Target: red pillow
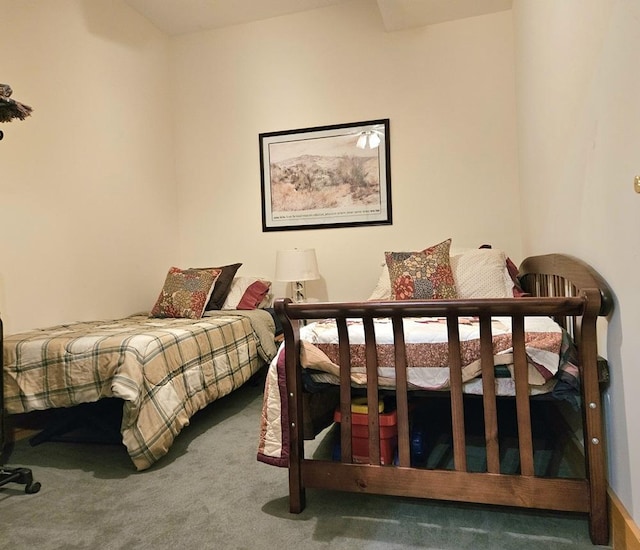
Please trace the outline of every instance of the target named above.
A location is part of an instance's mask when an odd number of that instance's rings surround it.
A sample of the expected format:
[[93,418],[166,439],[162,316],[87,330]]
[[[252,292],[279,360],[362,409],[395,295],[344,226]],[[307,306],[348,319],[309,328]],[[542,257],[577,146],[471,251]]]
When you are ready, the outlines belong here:
[[239,310],[245,310],[256,309],[266,295],[270,288],[270,286],[261,281],[256,281],[248,286],[236,308]]
[[506,266],[510,276],[514,284],[513,291],[513,296],[518,297],[529,296],[529,294],[524,291],[518,279],[518,269],[513,262],[508,256],[506,259]]

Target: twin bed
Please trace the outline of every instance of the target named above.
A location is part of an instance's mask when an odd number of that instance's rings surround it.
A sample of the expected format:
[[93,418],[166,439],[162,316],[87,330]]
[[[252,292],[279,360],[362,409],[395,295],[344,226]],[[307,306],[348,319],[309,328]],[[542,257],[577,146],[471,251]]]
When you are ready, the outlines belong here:
[[[414,297],[421,284],[433,293],[447,276],[438,275],[438,261],[413,271],[405,256],[386,257],[390,269],[379,280],[392,279],[392,291],[374,292],[368,302],[298,303],[277,299],[275,307],[284,327],[284,344],[270,366],[266,383],[257,460],[289,469],[290,512],[297,513],[305,509],[307,488],[383,494],[587,513],[593,544],[606,544],[609,538],[600,385],[607,378],[606,362],[598,358],[596,328],[597,318],[609,315],[613,304],[609,287],[591,268],[575,258],[554,254],[526,258],[509,288],[509,259],[501,256],[506,290],[488,287],[452,264],[458,295],[433,300]],[[334,438],[331,456],[305,456],[304,427],[314,424],[316,432],[327,424],[308,420],[309,400],[322,399],[326,388],[332,388],[335,426],[321,433],[326,438]],[[582,449],[560,413],[563,407],[578,414],[582,421]],[[554,454],[568,448],[579,449],[577,466]],[[488,268],[476,259],[499,256],[499,251],[471,252],[484,277]],[[415,293],[409,299],[398,299],[400,292]],[[398,272],[396,260],[405,262]],[[499,270],[494,270],[498,287]]]
[[270,283],[257,278],[233,277],[240,264],[233,264],[226,272],[225,292],[215,292],[215,286],[224,278],[225,268],[170,271],[160,296],[151,314],[135,315],[123,319],[74,323],[5,336],[3,346],[4,412],[11,414],[71,407],[108,398],[122,399],[122,440],[137,470],[147,469],[168,452],[174,439],[197,411],[241,386],[272,358],[276,351],[274,340],[275,322],[268,310],[258,306],[267,295]]

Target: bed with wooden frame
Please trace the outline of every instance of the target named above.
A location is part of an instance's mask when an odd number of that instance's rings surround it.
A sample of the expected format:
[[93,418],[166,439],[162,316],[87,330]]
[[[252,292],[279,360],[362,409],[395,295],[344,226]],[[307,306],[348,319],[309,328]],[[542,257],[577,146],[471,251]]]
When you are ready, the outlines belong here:
[[[520,265],[518,279],[528,296],[519,298],[379,301],[332,303],[294,303],[289,300],[277,300],[275,307],[284,327],[283,365],[286,372],[286,396],[282,392],[282,435],[287,452],[279,465],[288,465],[290,512],[299,514],[305,507],[305,489],[310,488],[393,495],[549,510],[588,513],[590,535],[593,544],[605,544],[609,541],[604,443],[599,369],[604,363],[597,355],[597,318],[608,316],[613,306],[612,294],[604,280],[590,267],[576,258],[559,254],[528,257]],[[532,406],[536,398],[530,395],[525,326],[526,318],[553,318],[574,340],[579,368],[579,396],[584,446],[583,477],[563,478],[538,475],[535,466],[532,426]],[[305,456],[303,428],[309,422],[305,417],[305,393],[300,356],[304,344],[300,336],[302,324],[319,319],[334,319],[337,327],[337,352],[339,365],[352,365],[352,345],[349,341],[349,324],[359,322],[363,325],[366,381],[358,391],[366,395],[368,428],[368,460],[354,460],[352,449],[352,400],[355,389],[350,369],[339,368],[339,398],[340,432],[337,458],[319,460]],[[449,375],[447,391],[452,445],[452,467],[444,469],[413,466],[411,433],[412,413],[416,398],[428,402],[444,392],[416,392],[408,379],[408,345],[405,340],[406,319],[441,317],[446,326]],[[463,365],[461,359],[460,320],[469,316],[476,318],[479,326],[479,347],[482,395],[479,399],[482,408],[483,442],[486,461],[483,471],[472,470],[466,461],[469,442],[465,427],[473,421],[465,415],[465,402],[470,398],[463,392]],[[397,454],[392,464],[382,464],[381,455],[379,397],[387,391],[379,378],[375,323],[382,318],[390,324],[393,336],[394,402],[397,419]],[[512,327],[514,397],[496,396],[492,332],[494,317],[510,317]],[[504,398],[512,401],[517,432],[518,469],[506,473],[501,470],[501,441],[499,435],[498,409]],[[262,436],[258,460],[276,465],[270,457],[261,456],[265,444]]]

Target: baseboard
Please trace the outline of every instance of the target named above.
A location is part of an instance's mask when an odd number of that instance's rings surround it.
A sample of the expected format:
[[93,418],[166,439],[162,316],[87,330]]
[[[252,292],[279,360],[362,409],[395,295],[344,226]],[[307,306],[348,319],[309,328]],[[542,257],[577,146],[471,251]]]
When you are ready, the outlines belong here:
[[613,491],[609,487],[608,492],[610,503],[609,509],[610,511],[610,521],[612,536],[612,546],[614,550],[640,550],[640,529],[632,519],[623,505]]

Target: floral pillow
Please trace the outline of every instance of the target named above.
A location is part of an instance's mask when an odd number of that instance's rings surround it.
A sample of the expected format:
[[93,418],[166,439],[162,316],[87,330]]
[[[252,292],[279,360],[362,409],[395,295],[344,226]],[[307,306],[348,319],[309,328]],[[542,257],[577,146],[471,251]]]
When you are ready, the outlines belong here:
[[214,286],[222,270],[217,268],[207,269],[189,269],[183,270],[176,267],[171,267],[166,277],[165,282],[158,298],[151,312],[149,317],[164,318],[181,318],[200,319],[203,315],[206,306],[213,291]]
[[393,299],[397,300],[420,299],[424,300],[437,299],[453,299],[457,297],[455,283],[450,263],[450,252],[451,238],[420,252],[385,252],[385,259],[388,267]]

